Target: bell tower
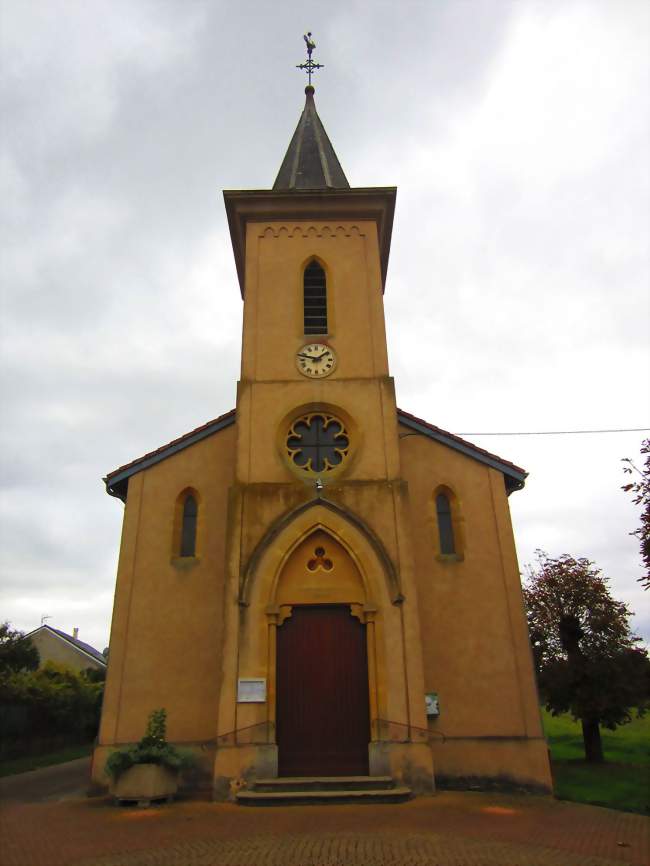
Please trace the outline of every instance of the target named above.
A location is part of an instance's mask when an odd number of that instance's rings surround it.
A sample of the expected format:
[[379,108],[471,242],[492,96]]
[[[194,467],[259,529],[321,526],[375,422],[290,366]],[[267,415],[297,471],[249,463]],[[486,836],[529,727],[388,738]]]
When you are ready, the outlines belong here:
[[[313,714],[313,725],[329,705],[341,704],[336,678],[328,682],[322,708],[300,707],[301,695],[288,693],[287,675],[279,675],[278,660],[285,633],[308,634],[341,616],[357,618],[365,648],[357,694],[362,708],[351,705],[344,711],[368,719],[364,752],[348,765],[358,774],[361,760],[368,773],[402,775],[402,765],[410,767],[410,782],[423,791],[432,789],[433,771],[427,739],[420,631],[409,531],[407,488],[401,477],[397,417],[393,380],[389,376],[383,303],[396,193],[395,187],[353,188],[349,184],[317,112],[311,83],[305,90],[305,106],[271,191],[225,191],[224,196],[244,308],[241,377],[238,385],[235,483],[230,492],[228,562],[232,600],[227,628],[232,650],[225,653],[224,679],[234,688],[242,678],[265,678],[269,691],[266,705],[233,704],[231,689],[221,690],[219,729],[253,731],[255,774],[274,774],[298,760],[277,752],[289,748],[283,733],[291,723],[277,713]],[[303,568],[303,579],[293,578],[294,596],[282,587],[288,561],[293,571]],[[217,755],[215,782],[228,776],[228,754],[223,748]],[[324,755],[304,764],[326,776],[332,762]],[[330,664],[315,647],[302,651],[316,653],[311,668],[317,672]],[[315,580],[308,563],[331,562],[332,567]],[[342,575],[357,572],[359,581],[354,593]],[[285,622],[311,616],[309,628]],[[334,646],[329,632],[323,632],[320,646]],[[297,565],[296,555],[303,549],[305,562]],[[345,657],[340,659],[340,671],[347,670]],[[322,626],[314,624],[322,612]]]
[[[272,190],[224,193],[244,304],[241,377],[238,395],[239,432],[237,466],[238,480],[244,483],[288,483],[318,477],[325,484],[342,474],[357,481],[393,477],[398,473],[395,403],[388,367],[383,305],[383,296],[396,193],[395,188],[351,189],[316,111],[313,87],[307,86],[305,107]],[[325,409],[339,406],[350,425],[351,446],[336,465],[297,463],[279,428],[285,415],[302,406],[313,408],[317,403]]]

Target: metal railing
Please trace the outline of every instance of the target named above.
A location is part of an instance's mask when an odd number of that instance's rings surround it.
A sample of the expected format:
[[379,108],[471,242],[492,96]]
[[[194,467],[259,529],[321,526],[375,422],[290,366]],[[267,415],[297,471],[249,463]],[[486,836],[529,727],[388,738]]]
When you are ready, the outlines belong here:
[[216,741],[218,746],[250,745],[254,744],[258,745],[275,744],[275,726],[273,722],[267,721],[259,723],[239,728],[217,736]]
[[378,718],[371,721],[371,728],[373,741],[388,742],[428,742],[432,736],[437,736],[441,737],[444,743],[445,737],[442,732],[420,727],[410,724],[397,722]]
[[[430,738],[436,736],[445,741],[444,733],[410,724],[378,718],[371,721],[371,731],[372,741],[395,743],[405,742],[425,743],[429,742]],[[276,743],[275,730],[275,724],[269,720],[239,728],[217,736],[216,741],[217,746],[256,745],[267,745]]]

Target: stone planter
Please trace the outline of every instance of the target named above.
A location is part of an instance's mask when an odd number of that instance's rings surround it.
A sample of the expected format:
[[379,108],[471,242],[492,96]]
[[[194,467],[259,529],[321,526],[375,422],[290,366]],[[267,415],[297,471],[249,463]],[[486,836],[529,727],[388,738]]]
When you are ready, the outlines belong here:
[[135,764],[120,775],[117,780],[113,780],[110,787],[111,794],[118,801],[137,801],[139,806],[149,806],[152,801],[161,800],[171,801],[178,788],[178,773],[159,764]]

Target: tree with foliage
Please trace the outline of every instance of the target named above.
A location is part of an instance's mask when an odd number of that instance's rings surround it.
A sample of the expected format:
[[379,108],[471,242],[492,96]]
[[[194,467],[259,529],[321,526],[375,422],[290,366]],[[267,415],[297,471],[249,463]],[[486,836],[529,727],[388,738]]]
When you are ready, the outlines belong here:
[[5,622],[0,625],[0,676],[6,676],[12,672],[24,670],[34,670],[38,667],[40,659],[38,651],[30,639],[25,637],[24,633],[11,627],[11,623]]
[[636,474],[635,480],[622,486],[622,490],[633,493],[633,503],[642,506],[640,526],[630,534],[637,537],[640,542],[640,551],[646,573],[640,577],[639,581],[645,589],[650,589],[650,438],[642,441],[641,454],[646,456],[643,469],[639,469],[629,457],[622,460],[626,465],[623,470],[627,474],[632,475]]
[[96,669],[98,668],[90,667],[83,669],[82,673],[89,682],[94,683],[101,683],[105,682],[106,676],[106,669],[104,668]]
[[628,607],[611,596],[607,580],[593,562],[583,558],[576,559],[566,554],[554,559],[542,551],[537,551],[537,567],[528,567],[526,582],[523,589],[529,629],[541,695],[552,715],[568,712],[581,721],[586,760],[597,762],[604,761],[600,732],[601,725],[612,730],[630,721],[633,707],[642,716],[649,702],[650,663],[646,650],[638,646],[640,639],[631,633],[628,621],[631,613]]
[[92,682],[85,673],[76,671],[62,664],[50,661],[36,671],[23,670],[11,671],[0,677],[0,756],[16,756],[46,750],[53,743],[87,743],[95,737],[98,728],[104,686],[104,682]]

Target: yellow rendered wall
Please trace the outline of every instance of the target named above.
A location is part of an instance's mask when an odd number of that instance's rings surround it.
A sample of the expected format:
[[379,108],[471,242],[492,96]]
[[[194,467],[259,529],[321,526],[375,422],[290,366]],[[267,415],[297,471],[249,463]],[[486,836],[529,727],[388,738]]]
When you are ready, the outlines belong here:
[[[383,601],[378,616],[382,660],[386,659],[380,683],[382,717],[413,724],[424,724],[417,607],[400,470],[393,382],[388,375],[381,278],[375,221],[340,221],[329,223],[248,223],[247,232],[242,376],[238,391],[237,483],[233,489],[228,559],[232,582],[236,587],[273,524],[302,505],[318,502],[315,480],[292,468],[286,456],[285,441],[292,419],[311,410],[332,412],[343,420],[350,437],[350,455],[340,470],[322,477],[322,496],[365,524],[367,530],[378,538],[399,575],[399,589],[410,600],[404,607],[391,603],[388,586],[382,585]],[[254,620],[251,606],[237,610],[233,605],[229,635],[234,644],[227,652],[228,659],[246,659],[250,669],[238,675],[252,676],[251,670],[263,671],[268,664],[263,621]],[[315,257],[327,271],[328,334],[321,337],[304,336],[303,275],[305,265]],[[334,348],[338,359],[337,369],[324,380],[315,381],[301,375],[295,367],[295,354],[304,344],[321,339]],[[242,727],[242,713],[233,719],[231,701],[223,701],[223,717],[232,728]],[[297,520],[294,537],[284,538],[283,545],[299,541],[303,523]],[[387,581],[379,565],[372,568],[376,581]],[[256,634],[256,652],[241,651]],[[245,707],[243,714],[264,713],[263,708]],[[325,515],[324,529],[333,528],[329,515]],[[259,601],[262,613],[269,600]],[[246,723],[260,720],[247,717]]]
[[[125,511],[110,646],[110,658],[99,741],[101,745],[137,741],[143,734],[149,712],[162,706],[168,711],[168,738],[176,743],[215,739],[222,664],[225,542],[227,515],[227,490],[232,481],[235,430],[233,425],[131,477]],[[199,501],[196,559],[176,560],[173,555],[172,542],[177,497],[186,488],[197,490]]]
[[[238,431],[236,483],[232,489],[228,563],[231,584],[224,669],[230,686],[224,688],[221,703],[221,728],[241,729],[274,718],[274,707],[267,705],[235,705],[231,697],[238,677],[263,676],[274,682],[274,634],[277,603],[272,581],[282,570],[285,557],[315,529],[327,533],[348,550],[362,575],[365,594],[354,601],[367,605],[373,636],[369,653],[376,673],[370,676],[372,717],[396,721],[403,735],[410,725],[425,726],[417,603],[400,470],[394,390],[388,371],[376,222],[343,220],[330,223],[248,223],[247,232],[242,374],[238,389]],[[337,471],[323,475],[320,493],[313,478],[290,466],[284,443],[293,419],[310,411],[331,412],[344,422],[350,439],[350,456]],[[315,257],[324,267],[327,281],[328,335],[305,336],[303,314],[303,274],[305,265]],[[326,342],[337,353],[338,367],[325,379],[314,381],[297,372],[295,355],[305,343]],[[311,600],[351,601],[346,588],[328,585],[328,590],[311,587]],[[368,535],[376,538],[396,571],[399,586],[391,588],[381,557],[372,550]],[[306,586],[285,582],[280,604],[304,603]],[[216,779],[233,774],[236,762],[217,753]],[[420,775],[432,777],[428,750],[425,762],[417,759]],[[239,607],[235,597],[248,579],[250,592]],[[273,527],[292,514],[294,518],[277,531]],[[242,764],[238,772],[245,776],[255,770]],[[320,497],[338,510],[320,506]],[[410,600],[401,605],[401,592]],[[405,766],[416,759],[403,757]]]
[[[550,779],[507,497],[502,473],[400,426],[401,469],[408,482],[413,544],[423,650],[425,689],[439,693],[440,717],[429,723],[430,729],[444,735],[432,737],[436,776],[508,776],[550,787]],[[442,484],[456,496],[456,542],[462,547],[457,557],[439,555],[434,492]]]
[[[241,379],[238,392],[239,440],[237,458],[237,480],[243,483],[294,483],[297,477],[289,470],[283,455],[284,432],[295,416],[316,406],[340,415],[349,426],[352,439],[351,462],[345,473],[347,479],[372,479],[398,476],[394,394],[388,374],[382,291],[376,224],[371,221],[337,221],[330,223],[252,223],[247,226],[246,279]],[[303,274],[305,265],[315,257],[326,270],[328,309],[328,334],[321,337],[305,336],[303,314]],[[307,342],[324,341],[337,352],[338,366],[326,379],[315,381],[300,375],[295,364],[296,354]]]
[[303,344],[318,339],[304,336],[303,301],[303,271],[309,261],[316,258],[326,271],[328,318],[328,343],[339,353],[339,366],[326,380],[330,383],[341,378],[376,377],[387,376],[388,370],[381,278],[376,224],[372,221],[343,221],[286,223],[281,222],[249,223],[247,227],[246,262],[246,288],[242,353],[242,379],[261,381],[289,380],[305,381],[295,368],[294,354]]

